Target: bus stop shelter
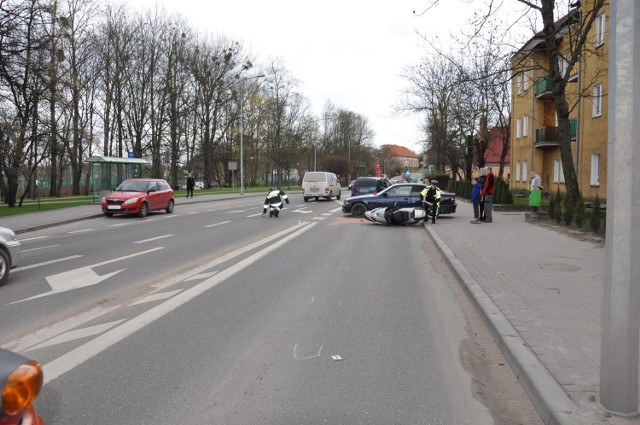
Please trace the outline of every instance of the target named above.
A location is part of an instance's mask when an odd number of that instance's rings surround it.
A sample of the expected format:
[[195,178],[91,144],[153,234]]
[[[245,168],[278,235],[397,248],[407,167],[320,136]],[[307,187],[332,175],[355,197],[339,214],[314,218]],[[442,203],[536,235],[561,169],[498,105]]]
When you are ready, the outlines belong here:
[[91,164],[91,182],[93,201],[98,200],[107,193],[111,191],[127,178],[137,178],[142,176],[142,166],[151,164],[146,160],[138,158],[127,158],[103,156],[93,156],[84,161]]

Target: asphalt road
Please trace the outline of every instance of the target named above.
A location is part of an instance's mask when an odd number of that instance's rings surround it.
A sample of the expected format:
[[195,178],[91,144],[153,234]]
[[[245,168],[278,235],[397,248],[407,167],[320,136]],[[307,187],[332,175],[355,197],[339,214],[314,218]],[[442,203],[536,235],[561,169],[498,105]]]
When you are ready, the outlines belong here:
[[[539,423],[514,377],[499,366],[503,361],[480,324],[419,226],[387,227],[341,215],[338,201],[302,202],[300,195],[291,195],[292,202],[277,219],[262,216],[255,198],[219,203],[185,205],[172,214],[156,213],[143,220],[133,217],[98,218],[21,235],[24,253],[9,285],[0,288],[3,331],[0,344],[43,362],[46,384],[36,405],[47,425],[66,424],[448,424]],[[500,394],[493,395],[484,387],[501,388]]]

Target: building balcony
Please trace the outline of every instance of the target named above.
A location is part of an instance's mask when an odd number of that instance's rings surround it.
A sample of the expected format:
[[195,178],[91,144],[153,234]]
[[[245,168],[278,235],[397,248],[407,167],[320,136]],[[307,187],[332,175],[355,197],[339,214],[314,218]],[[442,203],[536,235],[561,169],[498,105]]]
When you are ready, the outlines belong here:
[[534,146],[537,148],[551,147],[555,147],[559,146],[558,127],[552,126],[547,126],[540,128],[536,129],[535,140]]
[[536,98],[544,100],[548,99],[552,99],[552,85],[553,83],[551,77],[548,76],[537,79],[536,84]]

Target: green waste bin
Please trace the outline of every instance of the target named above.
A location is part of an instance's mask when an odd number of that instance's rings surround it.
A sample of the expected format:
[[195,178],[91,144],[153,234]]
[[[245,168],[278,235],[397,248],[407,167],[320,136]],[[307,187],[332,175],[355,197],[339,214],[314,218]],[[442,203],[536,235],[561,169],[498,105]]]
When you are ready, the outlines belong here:
[[540,207],[541,199],[541,190],[537,189],[539,190],[530,190],[529,202],[529,206],[536,207]]

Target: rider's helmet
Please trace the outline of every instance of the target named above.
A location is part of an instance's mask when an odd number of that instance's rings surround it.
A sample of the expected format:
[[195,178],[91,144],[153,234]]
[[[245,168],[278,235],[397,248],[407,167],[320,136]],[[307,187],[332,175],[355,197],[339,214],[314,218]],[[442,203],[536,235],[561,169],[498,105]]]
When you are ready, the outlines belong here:
[[437,186],[438,185],[438,181],[436,180],[431,180],[431,185]]

